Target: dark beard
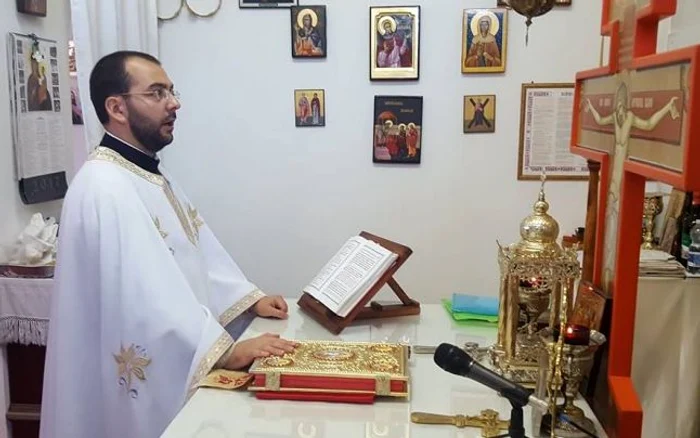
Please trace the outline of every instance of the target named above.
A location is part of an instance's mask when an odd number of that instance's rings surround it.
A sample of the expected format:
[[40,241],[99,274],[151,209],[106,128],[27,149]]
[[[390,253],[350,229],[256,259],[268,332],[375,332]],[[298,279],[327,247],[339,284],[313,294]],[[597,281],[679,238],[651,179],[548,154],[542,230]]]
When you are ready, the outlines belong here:
[[[155,154],[173,141],[173,135],[169,134],[162,135],[160,131],[163,125],[149,120],[130,107],[129,110],[130,115],[128,121],[131,130],[134,136],[146,149]],[[171,116],[174,120],[175,115]]]

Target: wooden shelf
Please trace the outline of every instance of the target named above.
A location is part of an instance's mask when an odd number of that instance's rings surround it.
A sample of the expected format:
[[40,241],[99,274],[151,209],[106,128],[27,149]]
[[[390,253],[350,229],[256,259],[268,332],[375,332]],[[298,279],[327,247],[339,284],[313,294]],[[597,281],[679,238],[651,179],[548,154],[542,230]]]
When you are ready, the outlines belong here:
[[11,404],[8,409],[6,416],[8,421],[40,421],[41,405],[35,404]]

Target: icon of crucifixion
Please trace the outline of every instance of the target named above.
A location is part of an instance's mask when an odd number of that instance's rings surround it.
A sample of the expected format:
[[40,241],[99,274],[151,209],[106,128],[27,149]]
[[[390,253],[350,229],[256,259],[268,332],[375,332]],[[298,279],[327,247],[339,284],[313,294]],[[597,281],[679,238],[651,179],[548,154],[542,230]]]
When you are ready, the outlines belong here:
[[606,255],[603,270],[603,284],[611,289],[611,283],[614,276],[615,248],[617,231],[616,226],[619,213],[619,195],[624,163],[627,156],[628,144],[631,132],[633,128],[645,131],[654,131],[661,121],[668,115],[673,120],[680,118],[680,113],[677,107],[678,96],[674,96],[661,108],[648,118],[637,116],[630,107],[630,95],[627,84],[623,81],[618,87],[615,95],[613,112],[605,116],[601,116],[589,98],[585,100],[584,111],[592,114],[596,124],[601,126],[610,125],[614,126],[615,149],[613,155],[613,163],[608,186],[608,197],[605,218],[604,251]]

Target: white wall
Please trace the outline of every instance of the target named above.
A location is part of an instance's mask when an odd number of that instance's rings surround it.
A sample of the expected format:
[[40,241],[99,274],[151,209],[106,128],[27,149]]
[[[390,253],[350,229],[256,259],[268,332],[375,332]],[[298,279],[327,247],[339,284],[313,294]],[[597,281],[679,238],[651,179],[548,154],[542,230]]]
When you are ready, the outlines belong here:
[[678,0],[677,12],[674,16],[670,18],[671,24],[671,28],[668,37],[668,49],[670,50],[700,43],[700,26],[698,26],[698,20],[700,17],[700,12],[697,0]]
[[[420,300],[433,302],[454,292],[497,295],[496,239],[507,244],[517,240],[520,220],[530,212],[540,184],[516,181],[521,83],[528,82],[573,82],[575,72],[599,65],[601,1],[575,1],[572,8],[559,9],[535,20],[530,30],[529,47],[525,47],[525,19],[511,12],[506,74],[461,75],[460,68],[462,10],[468,7],[493,7],[496,1],[414,1],[422,7],[420,82],[373,83],[368,80],[369,4],[402,5],[405,1],[327,0],[329,52],[327,60],[297,61],[290,57],[289,10],[242,10],[228,1],[212,19],[197,19],[185,12],[174,21],[161,23],[160,42],[161,60],[183,95],[183,105],[176,129],[176,141],[165,151],[165,164],[174,173],[223,243],[247,274],[266,290],[295,296],[346,239],[363,229],[409,245],[415,252],[397,277],[407,292]],[[418,166],[376,165],[371,162],[373,95],[386,94],[424,96],[423,162]],[[547,189],[552,214],[559,220],[562,234],[570,234],[585,222],[586,182],[549,182]],[[462,101],[464,94],[495,93],[497,97],[497,133],[476,135],[462,133]],[[293,95],[294,88],[325,88],[328,112],[326,128],[294,128]]]
[[[20,199],[17,182],[14,175],[14,156],[12,142],[9,96],[6,39],[8,32],[35,33],[39,36],[56,40],[59,48],[58,58],[61,69],[59,81],[60,85],[61,101],[70,103],[70,97],[67,48],[71,32],[70,27],[70,0],[49,0],[48,4],[47,17],[36,17],[16,12],[15,1],[3,1],[0,7],[0,30],[2,34],[2,44],[0,44],[0,79],[0,207],[2,222],[0,229],[0,244],[12,243],[18,234],[28,222],[32,214],[40,212],[46,216],[56,216],[60,215],[61,200],[29,206],[25,206]],[[70,105],[66,104],[62,108],[62,115],[67,126],[71,125]],[[71,130],[66,129],[66,142],[72,141]],[[72,178],[72,168],[67,171],[68,178]],[[71,163],[72,158],[68,157],[65,163]],[[64,46],[66,50],[59,50]]]

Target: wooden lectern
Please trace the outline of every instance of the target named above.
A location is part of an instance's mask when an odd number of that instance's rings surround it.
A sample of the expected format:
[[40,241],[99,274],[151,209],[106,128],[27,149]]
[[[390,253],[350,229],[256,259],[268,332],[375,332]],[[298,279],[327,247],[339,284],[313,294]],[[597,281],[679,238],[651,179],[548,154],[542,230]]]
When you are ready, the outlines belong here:
[[[405,246],[371,234],[363,231],[359,235],[380,245],[399,256],[394,263],[377,281],[362,298],[346,317],[342,317],[334,313],[323,304],[308,293],[304,292],[298,302],[298,306],[310,316],[336,336],[355,320],[373,319],[415,315],[420,314],[420,304],[408,296],[392,276],[403,264],[412,253],[411,249]],[[400,299],[401,304],[394,304],[386,305],[373,302],[366,306],[386,283]]]

